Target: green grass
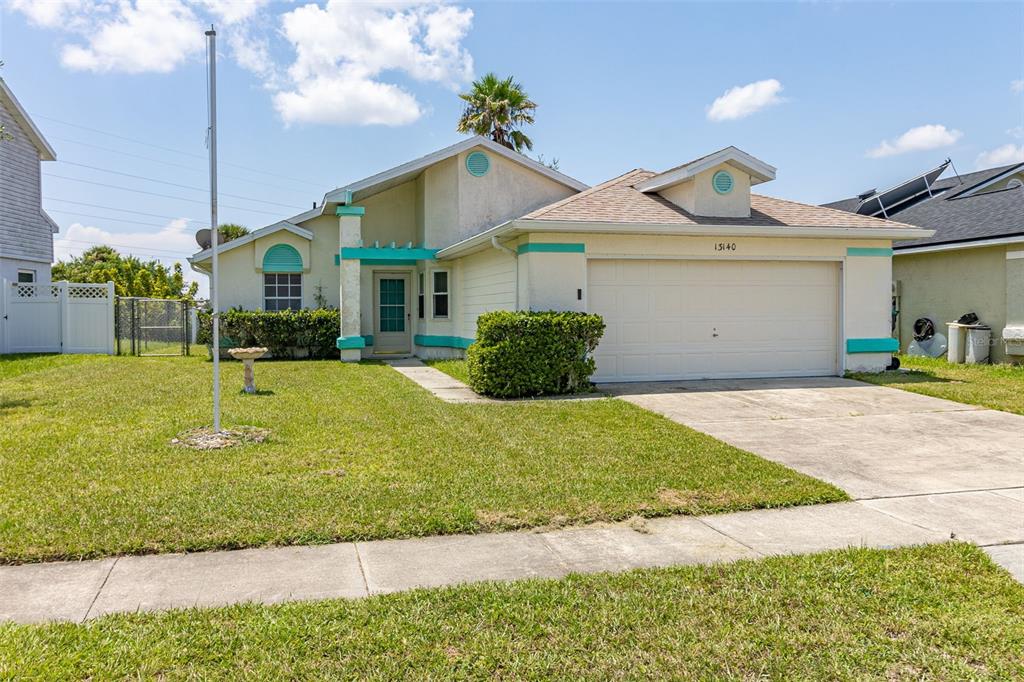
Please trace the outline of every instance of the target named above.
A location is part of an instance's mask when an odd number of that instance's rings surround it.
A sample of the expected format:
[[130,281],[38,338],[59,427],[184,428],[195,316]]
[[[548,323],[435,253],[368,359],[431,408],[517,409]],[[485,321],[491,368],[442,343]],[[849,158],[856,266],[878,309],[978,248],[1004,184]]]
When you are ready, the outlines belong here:
[[385,365],[330,361],[258,362],[255,370],[260,395],[241,395],[242,367],[236,362],[222,363],[224,426],[247,424],[272,429],[268,442],[203,453],[170,444],[184,430],[210,423],[211,363],[195,357],[149,358],[96,356],[67,367],[59,356],[29,360],[35,369],[0,382],[0,563],[162,552],[474,532],[683,513],[688,514],[846,500],[844,492],[619,400],[482,404],[446,404]]
[[850,373],[849,377],[870,383],[898,388],[917,393],[1024,415],[1024,366],[951,364],[944,359],[900,356],[902,368],[910,371],[885,372],[880,374]]
[[424,360],[425,364],[435,368],[468,385],[469,381],[468,368],[465,360]]
[[1024,589],[970,544],[946,544],[896,550],[858,549],[713,566],[662,569],[416,591],[353,601],[330,601],[111,616],[83,625],[0,626],[0,677],[15,679],[108,679],[112,678],[205,679],[620,679],[939,680],[1022,679],[1024,671]]

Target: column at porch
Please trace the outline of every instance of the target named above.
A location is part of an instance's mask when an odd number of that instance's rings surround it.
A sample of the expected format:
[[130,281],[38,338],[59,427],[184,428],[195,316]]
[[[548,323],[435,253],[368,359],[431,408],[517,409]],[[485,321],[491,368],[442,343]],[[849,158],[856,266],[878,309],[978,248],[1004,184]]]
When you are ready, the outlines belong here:
[[[365,347],[365,340],[361,334],[360,291],[360,260],[339,258],[340,273],[339,280],[340,291],[339,295],[341,319],[339,336],[337,343],[342,361],[354,362],[361,360],[361,349]],[[337,206],[336,214],[339,218],[339,257],[343,248],[358,247],[362,246],[361,227],[361,218],[365,213],[365,208],[356,206],[343,206]]]

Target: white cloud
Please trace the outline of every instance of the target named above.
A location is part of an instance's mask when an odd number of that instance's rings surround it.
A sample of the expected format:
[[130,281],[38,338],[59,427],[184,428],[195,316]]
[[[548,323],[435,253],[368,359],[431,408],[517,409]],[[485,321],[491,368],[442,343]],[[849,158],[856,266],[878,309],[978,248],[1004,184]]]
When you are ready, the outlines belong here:
[[133,255],[143,260],[158,260],[170,267],[177,262],[181,262],[186,282],[195,281],[199,283],[201,296],[207,287],[207,278],[191,269],[184,256],[198,250],[194,237],[194,230],[189,228],[187,219],[182,218],[171,221],[157,231],[143,232],[113,232],[94,226],[88,226],[75,221],[54,240],[54,260],[67,260],[96,245],[108,245],[125,255]]
[[472,24],[472,10],[434,2],[394,5],[329,0],[324,8],[310,3],[282,15],[283,36],[291,43],[297,57],[287,70],[288,84],[274,95],[274,106],[286,123],[311,122],[316,123],[401,125],[413,122],[423,114],[423,108],[412,93],[380,77],[385,73],[403,73],[417,81],[437,83],[454,88],[472,78],[473,58],[461,44]]
[[976,168],[981,169],[1024,162],[1024,145],[1017,145],[1009,143],[993,149],[979,154],[976,160]]
[[714,101],[707,110],[707,118],[712,121],[720,121],[740,119],[750,115],[766,107],[784,102],[786,100],[778,95],[784,87],[777,79],[767,79],[740,86],[732,87]]
[[1024,79],[1019,79],[1011,81],[1010,86],[1011,91],[1015,93],[1024,93]]
[[[256,76],[271,94],[273,105],[286,124],[303,123],[404,125],[419,119],[427,109],[407,87],[396,82],[396,77],[455,89],[473,78],[473,58],[462,44],[471,27],[474,11],[438,0],[402,0],[378,3],[355,0],[327,0],[325,5],[309,3],[275,15],[268,0],[106,0],[100,3],[83,0],[9,0],[11,6],[37,25],[62,31],[72,37],[61,48],[61,62],[67,69],[99,72],[168,73],[191,59],[202,59],[205,28],[213,21],[235,62]],[[293,56],[282,63],[282,50]]]
[[1009,129],[1005,132],[1010,136],[1019,139],[1024,139],[1024,126],[1016,126]]
[[876,147],[867,152],[867,156],[871,158],[880,158],[917,151],[924,151],[952,145],[963,136],[963,132],[953,129],[947,129],[944,125],[930,124],[912,128],[893,140],[884,140]]

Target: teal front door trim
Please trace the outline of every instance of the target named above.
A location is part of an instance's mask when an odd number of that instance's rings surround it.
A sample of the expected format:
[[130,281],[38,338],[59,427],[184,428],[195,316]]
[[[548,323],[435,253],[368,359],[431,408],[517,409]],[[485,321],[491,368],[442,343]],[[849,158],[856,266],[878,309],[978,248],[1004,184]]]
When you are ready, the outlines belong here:
[[528,242],[518,246],[517,251],[520,255],[533,252],[546,253],[585,253],[585,245],[582,243],[556,243]]
[[899,350],[899,343],[897,339],[893,338],[851,338],[846,340],[846,347],[847,353],[853,354],[858,353],[884,353],[895,352]]
[[367,261],[387,261],[387,264],[407,264],[422,260],[435,260],[438,249],[433,249],[422,247],[413,248],[383,247],[342,247],[340,251],[340,259]]
[[847,247],[847,256],[885,257],[893,257],[893,248],[878,248],[856,247]]
[[358,349],[365,348],[367,344],[365,338],[362,336],[353,336],[349,337],[338,337],[336,343],[338,350],[353,349]]
[[475,339],[463,337],[453,336],[423,335],[414,335],[414,341],[415,345],[427,347],[447,347],[465,349],[474,343]]

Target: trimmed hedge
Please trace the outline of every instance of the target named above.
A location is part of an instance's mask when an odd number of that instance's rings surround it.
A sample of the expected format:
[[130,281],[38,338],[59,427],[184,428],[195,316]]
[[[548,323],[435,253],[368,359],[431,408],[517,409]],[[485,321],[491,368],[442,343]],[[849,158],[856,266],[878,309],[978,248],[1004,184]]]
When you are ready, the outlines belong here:
[[503,398],[573,393],[589,387],[589,379],[596,367],[592,356],[606,327],[600,315],[572,312],[495,311],[480,315],[477,320],[477,339],[466,352],[470,386],[478,393]]
[[[312,309],[277,311],[251,311],[232,309],[221,314],[220,331],[222,347],[247,347],[259,346],[268,348],[275,358],[294,358],[296,349],[305,349],[309,358],[338,357],[336,342],[340,332],[340,312],[335,309]],[[200,311],[199,316],[198,342],[209,345],[213,342],[210,311]],[[225,339],[230,339],[229,345],[225,346]]]

